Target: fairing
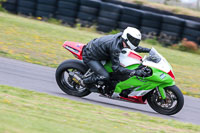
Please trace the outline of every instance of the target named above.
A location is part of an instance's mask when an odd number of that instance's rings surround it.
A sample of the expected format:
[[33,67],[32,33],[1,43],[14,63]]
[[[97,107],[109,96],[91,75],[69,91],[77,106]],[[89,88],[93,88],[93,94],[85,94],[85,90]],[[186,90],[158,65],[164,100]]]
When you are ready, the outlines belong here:
[[[152,48],[149,54],[149,56],[145,56],[143,59],[143,63],[142,63],[143,65],[151,67],[156,68],[166,73],[170,73],[170,77],[173,73],[173,71],[171,66],[165,58],[161,55],[153,48]],[[172,78],[175,79],[174,74]]]
[[119,58],[121,66],[126,67],[131,66],[129,65],[140,64],[142,63],[141,60],[142,62],[142,57],[139,55],[134,51],[127,48],[124,48],[120,54]]
[[77,58],[81,60],[82,60],[82,51],[84,45],[86,45],[78,42],[74,42],[66,41],[65,43],[64,41],[63,47],[67,49],[69,51]]
[[[129,94],[129,98],[132,97],[141,97],[145,95],[153,89],[157,87],[158,87],[163,99],[165,99],[164,89],[165,87],[174,85],[176,83],[172,80],[174,79],[172,75],[173,75],[172,69],[171,67],[164,57],[163,57],[154,49],[153,48],[153,52],[150,53],[150,57],[151,55],[156,53],[157,55],[158,60],[154,60],[154,62],[150,61],[146,56],[141,62],[141,58],[138,58],[137,53],[133,52],[132,51],[127,49],[125,54],[120,54],[120,61],[121,65],[131,70],[138,68],[141,64],[145,66],[147,66],[151,68],[153,72],[152,76],[146,77],[138,77],[134,76],[122,82],[120,82],[117,84],[114,92],[120,94],[123,90],[131,88],[132,90],[133,91]],[[111,66],[112,66],[110,62],[108,62],[105,66],[106,69],[110,72],[111,72]],[[136,54],[135,58],[129,57],[127,56],[130,55],[130,52]]]

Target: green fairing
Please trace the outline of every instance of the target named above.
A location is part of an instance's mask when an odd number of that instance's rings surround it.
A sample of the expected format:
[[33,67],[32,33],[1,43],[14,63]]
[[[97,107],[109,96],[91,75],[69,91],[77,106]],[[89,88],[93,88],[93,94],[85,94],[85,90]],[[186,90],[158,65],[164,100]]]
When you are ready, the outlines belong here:
[[109,60],[109,62],[106,62],[106,65],[105,63],[104,67],[107,71],[107,72],[111,73],[109,72],[113,72],[112,68],[112,64]]
[[[159,87],[158,89],[163,99],[167,98],[166,97],[164,89],[165,87],[175,85],[175,83],[173,79],[166,73],[158,69],[151,67],[151,68],[153,71],[153,75],[149,77],[143,77],[145,78],[133,76],[126,80],[118,83],[115,88],[114,92],[119,93],[121,93],[123,90],[131,88],[136,90],[133,91],[150,90],[151,90],[157,87]],[[104,65],[105,69],[109,72],[113,72],[112,67],[112,66],[111,62],[109,62]],[[131,70],[135,69],[141,64],[134,64],[136,65],[132,65],[125,68],[127,68]]]

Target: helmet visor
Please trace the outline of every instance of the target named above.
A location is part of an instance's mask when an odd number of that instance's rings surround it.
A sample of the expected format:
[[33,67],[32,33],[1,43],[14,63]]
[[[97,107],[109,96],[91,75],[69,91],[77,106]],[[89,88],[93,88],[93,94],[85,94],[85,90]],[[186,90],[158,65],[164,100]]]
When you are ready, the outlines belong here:
[[135,38],[128,33],[127,36],[127,38],[131,43],[132,44],[136,47],[139,45],[140,41],[140,39]]

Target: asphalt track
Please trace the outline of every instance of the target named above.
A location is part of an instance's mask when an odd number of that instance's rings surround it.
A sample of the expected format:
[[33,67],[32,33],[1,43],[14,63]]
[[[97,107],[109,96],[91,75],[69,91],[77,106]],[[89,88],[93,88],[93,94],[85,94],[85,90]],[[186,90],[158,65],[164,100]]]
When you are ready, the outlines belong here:
[[0,84],[12,86],[39,92],[47,93],[53,95],[66,98],[73,100],[82,102],[86,102],[94,104],[96,104],[107,107],[116,108],[123,110],[137,112],[139,112],[152,116],[160,117],[168,119],[174,119],[176,120],[195,124],[200,125],[200,99],[195,98],[187,96],[184,96],[185,100],[185,103],[183,109],[178,113],[172,116],[167,116],[159,114],[154,111],[150,108],[148,104],[145,105],[126,102],[109,99],[103,97],[99,97],[99,95],[94,93],[93,93],[86,97],[82,98],[81,98],[70,96],[62,92],[57,85],[55,79],[55,68],[51,68],[34,64],[24,62],[16,60],[4,58],[0,57]]

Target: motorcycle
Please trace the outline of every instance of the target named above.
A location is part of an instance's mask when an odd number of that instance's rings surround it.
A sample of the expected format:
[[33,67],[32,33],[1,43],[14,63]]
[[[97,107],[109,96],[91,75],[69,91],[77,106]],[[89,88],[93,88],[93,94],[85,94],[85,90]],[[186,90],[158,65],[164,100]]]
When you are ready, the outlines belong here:
[[[143,77],[133,76],[131,77],[127,75],[120,74],[113,72],[112,67],[111,61],[101,61],[105,69],[109,72],[110,76],[110,83],[98,82],[94,84],[98,89],[101,97],[102,96],[113,99],[121,100],[129,102],[144,104],[148,103],[153,110],[161,114],[168,115],[173,115],[179,112],[182,108],[184,104],[184,98],[182,93],[179,88],[174,83],[175,78],[173,70],[171,66],[163,56],[156,51],[153,47],[147,56],[146,54],[143,59],[138,53],[127,48],[124,48],[120,54],[119,58],[120,62],[120,65],[129,69],[141,69],[145,73]],[[57,83],[61,90],[70,95],[81,97],[87,96],[91,93],[87,86],[81,86],[82,79],[92,75],[94,73],[88,66],[83,63],[82,58],[82,52],[84,44],[75,42],[66,41],[63,45],[63,47],[73,54],[77,59],[70,59],[63,62],[59,65],[56,71],[56,79]]]

